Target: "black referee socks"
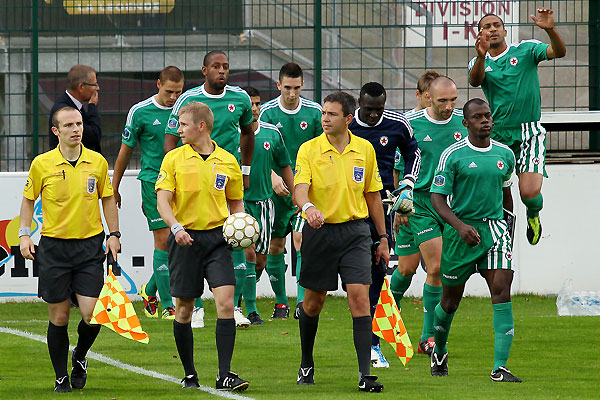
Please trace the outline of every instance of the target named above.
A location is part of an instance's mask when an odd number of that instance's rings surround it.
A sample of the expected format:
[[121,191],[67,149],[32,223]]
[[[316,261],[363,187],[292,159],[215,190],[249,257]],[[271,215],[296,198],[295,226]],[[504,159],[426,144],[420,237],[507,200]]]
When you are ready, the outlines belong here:
[[372,329],[372,320],[370,315],[360,317],[353,317],[353,336],[359,367],[359,380],[363,377],[370,374],[370,352]]
[[185,374],[187,376],[192,375],[196,375],[196,371],[194,366],[193,351],[193,334],[191,326],[191,322],[185,323],[180,323],[173,319],[173,329],[176,345],[180,359],[184,368]]
[[47,334],[47,341],[50,357],[55,373],[57,379],[61,378],[67,375],[67,364],[69,344],[68,331],[68,325],[62,326],[57,326],[50,322],[49,323]]
[[82,361],[86,356],[89,349],[90,349],[99,333],[102,325],[87,325],[82,319],[78,326],[78,340],[75,355],[75,359]]
[[301,367],[310,367],[314,366],[313,353],[314,344],[319,322],[319,315],[311,317],[306,314],[302,306],[299,313],[299,326],[301,341],[302,358],[301,363]]
[[218,364],[219,376],[226,376],[230,370],[230,365],[234,349],[236,332],[235,320],[233,318],[227,319],[218,318],[217,320],[215,334],[216,332],[216,343],[218,354]]

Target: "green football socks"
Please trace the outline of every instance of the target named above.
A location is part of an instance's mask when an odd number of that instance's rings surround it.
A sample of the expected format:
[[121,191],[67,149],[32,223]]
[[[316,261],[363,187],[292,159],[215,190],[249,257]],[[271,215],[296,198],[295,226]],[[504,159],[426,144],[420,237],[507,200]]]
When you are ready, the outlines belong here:
[[243,289],[246,275],[246,267],[244,250],[240,249],[234,249],[232,254],[233,258],[233,263],[236,283],[234,293],[234,307],[238,306],[239,299]]
[[253,312],[259,313],[256,307],[256,274],[255,269],[256,263],[246,261],[246,273],[242,292],[244,301],[246,306],[246,315],[247,315]]
[[286,267],[283,253],[281,254],[268,256],[266,269],[270,280],[271,285],[276,297],[276,304],[283,304],[288,305],[288,301],[285,288],[285,271]]
[[514,336],[514,325],[512,309],[512,303],[510,302],[505,303],[493,304],[493,325],[495,333],[494,358],[494,366],[493,371],[497,370],[501,366],[506,366]]
[[435,308],[440,301],[442,293],[442,287],[432,286],[424,283],[423,292],[424,315],[423,324],[423,328],[422,333],[421,340],[426,340],[429,338],[434,336],[433,321],[434,323],[434,314]]
[[401,308],[400,303],[406,291],[409,287],[413,278],[414,274],[408,277],[402,275],[398,269],[396,268],[392,275],[390,285],[390,289],[393,295],[397,305],[399,309]]
[[173,307],[173,303],[170,291],[170,281],[168,265],[168,252],[161,250],[155,249],[153,255],[153,265],[154,275],[163,310],[169,307]]
[[526,213],[528,218],[534,218],[539,215],[539,211],[543,208],[543,197],[540,192],[537,196],[531,199],[525,199],[521,197],[523,203],[527,209]]
[[455,313],[447,314],[443,309],[439,302],[434,311],[434,332],[435,346],[434,351],[439,355],[444,355],[447,351],[446,346],[450,328]]
[[[303,301],[304,298],[305,290],[299,283],[297,283],[297,304]],[[296,281],[298,282],[299,280],[300,271],[301,267],[301,253],[302,252],[298,251],[296,253],[297,257],[296,270]]]

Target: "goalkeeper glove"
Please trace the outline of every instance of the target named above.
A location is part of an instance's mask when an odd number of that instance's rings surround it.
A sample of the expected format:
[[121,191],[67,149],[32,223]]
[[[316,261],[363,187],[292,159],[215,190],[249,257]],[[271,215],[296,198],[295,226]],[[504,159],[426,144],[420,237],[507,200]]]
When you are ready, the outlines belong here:
[[387,191],[388,198],[383,201],[384,203],[388,205],[388,214],[396,212],[406,217],[414,214],[413,199],[413,189],[414,183],[408,179],[404,179],[398,188],[391,193]]

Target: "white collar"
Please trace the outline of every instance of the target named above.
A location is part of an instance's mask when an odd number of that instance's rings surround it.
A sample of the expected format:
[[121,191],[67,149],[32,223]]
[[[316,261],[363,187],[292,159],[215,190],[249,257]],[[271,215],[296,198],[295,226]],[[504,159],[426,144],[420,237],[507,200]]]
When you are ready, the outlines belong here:
[[506,55],[506,54],[511,46],[507,44],[507,46],[505,50],[501,53],[496,56],[491,56],[488,51],[488,53],[486,53],[486,56],[490,58],[491,60],[495,61],[502,57],[502,56]]
[[82,103],[70,94],[68,90],[65,90],[65,92],[71,99],[76,106],[78,110],[82,110],[81,109],[83,105]]
[[281,94],[277,99],[279,108],[285,113],[291,115],[298,113],[300,111],[302,104],[302,98],[299,98],[299,103],[297,107],[295,109],[291,110],[288,109],[283,106],[281,99]]
[[172,109],[172,107],[165,106],[161,105],[157,102],[156,97],[158,95],[155,95],[151,97],[151,100],[152,102],[157,108],[165,110]]
[[217,99],[218,98],[222,98],[225,96],[227,89],[227,84],[224,88],[222,93],[217,95],[212,94],[208,93],[205,89],[205,84],[204,83],[201,87],[201,90],[204,95],[209,98],[213,98]]
[[467,136],[466,140],[468,147],[475,151],[480,152],[486,152],[491,150],[492,149],[492,145],[491,140],[489,146],[485,148],[477,147],[472,144]]
[[427,120],[432,123],[440,125],[444,125],[450,122],[452,118],[453,114],[453,112],[448,119],[440,121],[435,119],[429,115],[428,110],[431,107],[428,107],[424,109],[424,114]]

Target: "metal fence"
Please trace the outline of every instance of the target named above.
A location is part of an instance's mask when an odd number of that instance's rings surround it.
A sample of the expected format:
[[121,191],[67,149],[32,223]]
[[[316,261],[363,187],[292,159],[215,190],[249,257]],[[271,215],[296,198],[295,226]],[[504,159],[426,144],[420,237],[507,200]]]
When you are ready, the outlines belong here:
[[[199,85],[204,80],[200,71],[204,53],[219,48],[229,54],[231,67],[230,84],[256,86],[265,101],[278,95],[275,83],[280,66],[290,60],[299,63],[305,71],[304,96],[319,101],[330,91],[344,89],[356,95],[366,81],[380,81],[388,90],[388,107],[402,111],[415,107],[416,80],[428,68],[452,76],[459,88],[459,106],[472,96],[484,96],[479,89],[469,87],[466,64],[476,54],[473,46],[479,19],[486,13],[496,13],[504,18],[511,41],[534,38],[549,42],[547,35],[533,24],[529,16],[540,6],[554,8],[558,29],[567,45],[567,56],[559,60],[541,63],[539,68],[543,111],[598,109],[598,19],[600,2],[577,0],[549,1],[462,1],[458,0],[398,1],[325,0],[321,1],[235,0],[210,1],[206,0],[4,0],[0,5],[0,171],[25,171],[35,155],[48,149],[48,114],[56,96],[66,88],[66,73],[75,64],[88,64],[98,71],[103,138],[103,153],[112,165],[117,155],[127,112],[133,104],[155,93],[158,72],[167,65],[175,65],[184,70],[187,88]],[[550,151],[587,150],[597,147],[587,131],[576,135],[569,132],[556,133],[549,141]],[[139,167],[139,153],[134,153],[130,167]]]

